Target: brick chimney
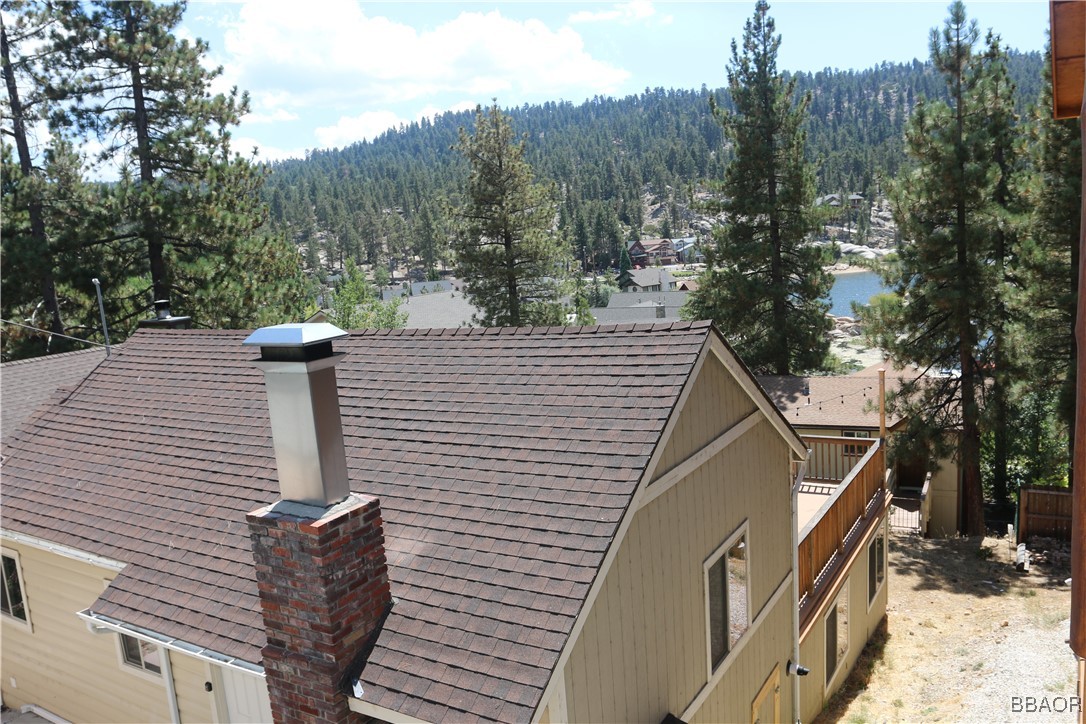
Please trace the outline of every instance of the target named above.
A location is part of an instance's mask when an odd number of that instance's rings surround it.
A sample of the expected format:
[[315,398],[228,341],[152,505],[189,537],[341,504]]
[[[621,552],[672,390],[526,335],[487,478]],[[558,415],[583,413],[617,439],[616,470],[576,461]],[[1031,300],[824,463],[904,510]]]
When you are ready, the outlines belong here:
[[262,658],[275,722],[342,722],[352,720],[347,698],[359,676],[391,604],[380,509],[378,499],[349,492],[334,366],[341,356],[332,352],[332,340],[347,334],[329,324],[294,324],[263,328],[253,333],[244,343],[261,347],[261,358],[255,363],[264,370],[282,500],[247,514],[267,639]]

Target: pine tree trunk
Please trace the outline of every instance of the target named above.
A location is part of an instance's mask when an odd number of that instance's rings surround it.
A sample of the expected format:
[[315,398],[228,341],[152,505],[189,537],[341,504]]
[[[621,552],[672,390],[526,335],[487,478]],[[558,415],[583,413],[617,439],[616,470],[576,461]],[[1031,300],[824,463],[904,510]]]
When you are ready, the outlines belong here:
[[[35,248],[42,258],[42,267],[40,275],[40,286],[44,307],[49,317],[49,331],[55,334],[64,334],[64,327],[60,313],[53,271],[53,260],[46,233],[42,205],[35,197],[31,197],[28,204],[31,238]],[[9,101],[12,126],[22,176],[28,179],[34,174],[24,121],[24,111],[10,58],[10,51],[6,27],[0,18],[0,54]],[[63,339],[58,339],[63,348]]]
[[[141,184],[150,185],[154,182],[148,121],[141,68],[134,51],[136,41],[137,21],[134,15],[136,5],[131,4],[126,7],[125,26],[125,39],[129,47],[130,58],[129,65],[134,111],[134,122],[137,140],[137,154],[139,162]],[[149,209],[143,209],[141,222],[143,234],[147,243],[148,256],[152,280],[154,300],[169,300],[170,291],[164,257],[164,242],[161,229]]]

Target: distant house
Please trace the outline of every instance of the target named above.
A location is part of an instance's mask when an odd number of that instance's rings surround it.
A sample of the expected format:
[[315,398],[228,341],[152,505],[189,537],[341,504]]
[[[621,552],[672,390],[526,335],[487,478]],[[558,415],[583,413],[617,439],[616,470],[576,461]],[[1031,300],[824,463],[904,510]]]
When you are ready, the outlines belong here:
[[676,282],[667,270],[655,267],[650,267],[645,269],[634,269],[629,271],[629,277],[621,287],[622,292],[650,292],[675,291]]
[[[6,449],[0,514],[5,576],[1,691],[8,706],[35,705],[67,720],[211,722],[366,717],[389,721],[795,721],[803,712],[794,667],[800,614],[836,622],[847,604],[824,585],[806,590],[811,564],[794,569],[792,491],[807,449],[718,334],[705,322],[582,328],[401,330],[344,334],[329,325],[289,325],[256,331],[140,330],[70,394],[45,406]],[[827,674],[813,653],[809,680],[839,680],[857,651],[854,644]],[[859,631],[859,602],[846,609],[846,631]]]
[[675,249],[670,239],[655,239],[643,240],[639,242],[643,248],[649,265],[664,265],[676,263],[677,258]]
[[696,237],[686,237],[672,240],[674,250],[679,263],[686,263],[703,262],[705,258],[704,254],[701,250]]
[[632,262],[635,266],[645,266],[649,264],[648,254],[641,241],[629,241],[627,244],[627,250]]
[[687,292],[670,291],[666,292],[645,292],[625,294],[611,294],[607,308],[592,308],[591,312],[599,324],[620,324],[636,322],[680,321],[680,311],[688,296]]

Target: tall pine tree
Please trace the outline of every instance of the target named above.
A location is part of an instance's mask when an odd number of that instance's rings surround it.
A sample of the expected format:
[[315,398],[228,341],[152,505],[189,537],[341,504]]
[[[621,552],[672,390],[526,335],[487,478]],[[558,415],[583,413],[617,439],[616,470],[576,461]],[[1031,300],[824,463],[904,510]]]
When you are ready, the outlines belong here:
[[1056,120],[1052,119],[1052,84],[1051,61],[1044,65],[1042,95],[1034,111],[1030,148],[1033,172],[1025,191],[1031,209],[1029,243],[1023,254],[1025,289],[1022,302],[1029,321],[1025,336],[1029,373],[1027,382],[1035,392],[1058,388],[1056,409],[1068,447],[1068,461],[1072,460],[1074,436],[1077,349],[1074,334],[1076,306],[1078,294],[1079,242],[1082,190],[1082,141],[1077,119]]
[[893,192],[895,218],[905,241],[897,262],[884,275],[897,293],[893,301],[874,306],[869,330],[896,364],[942,373],[904,383],[890,404],[909,420],[903,442],[908,452],[935,451],[939,457],[954,451],[962,474],[963,528],[970,536],[984,533],[981,469],[982,397],[988,360],[1005,360],[1003,310],[1008,236],[999,232],[1007,220],[1006,178],[998,153],[1006,148],[1007,107],[993,101],[994,86],[1000,84],[998,53],[991,37],[987,53],[974,52],[980,34],[975,21],[968,21],[963,3],[953,2],[942,30],[932,29],[930,43],[932,62],[947,84],[947,101],[920,101],[909,123],[905,142],[916,168],[896,183]]
[[733,39],[727,76],[734,112],[729,113],[714,102],[712,106],[734,148],[734,158],[728,166],[721,189],[727,224],[714,233],[715,249],[706,250],[707,266],[698,290],[692,292],[682,312],[686,318],[714,320],[748,365],[757,371],[783,375],[824,366],[829,348],[828,292],[833,279],[823,271],[820,250],[804,243],[814,227],[810,208],[813,202],[813,169],[804,156],[806,135],[803,129],[810,97],[795,103],[795,79],[786,81],[775,65],[781,41],[765,0],[758,0],[753,17],[745,25],[741,49]]
[[152,299],[194,296],[203,285],[208,255],[230,263],[225,251],[241,237],[252,233],[263,224],[264,210],[257,197],[262,178],[253,165],[231,153],[229,130],[248,109],[248,97],[236,93],[211,95],[209,88],[222,69],[206,69],[202,62],[208,47],[202,40],[191,43],[174,35],[186,6],[184,2],[160,4],[146,0],[122,1],[96,0],[88,5],[68,5],[64,14],[64,32],[56,36],[65,52],[67,72],[54,78],[46,93],[64,104],[52,115],[53,126],[66,132],[93,136],[103,145],[98,161],[116,165],[119,179],[112,189],[118,216],[112,239],[137,238],[145,245]]
[[458,148],[469,162],[470,171],[465,202],[455,214],[460,223],[453,245],[457,260],[457,274],[464,280],[466,294],[479,311],[474,321],[484,326],[561,325],[565,317],[558,295],[569,260],[568,245],[556,229],[557,206],[553,189],[534,182],[531,168],[524,158],[523,140],[516,139],[508,119],[495,104],[485,111],[477,106],[473,135],[461,130]]
[[[47,231],[43,206],[43,188],[38,180],[30,147],[28,126],[45,119],[48,109],[45,93],[20,91],[20,84],[40,90],[40,84],[33,83],[52,51],[44,42],[56,18],[49,6],[34,6],[29,3],[6,0],[0,6],[0,62],[6,93],[4,136],[10,137],[15,145],[16,163],[5,169],[5,190],[12,208],[25,216],[25,224],[14,223],[10,214],[4,230],[5,267],[10,270],[14,258],[21,284],[27,276],[38,285],[38,293],[32,296],[39,300],[43,314],[39,317],[36,304],[27,321],[47,329],[51,334],[45,336],[46,344],[39,346],[42,351],[63,351],[70,346],[62,336],[67,331],[63,322],[55,278],[55,242]],[[14,24],[10,29],[2,17],[10,13],[14,16]],[[23,46],[31,46],[31,52],[21,52]]]

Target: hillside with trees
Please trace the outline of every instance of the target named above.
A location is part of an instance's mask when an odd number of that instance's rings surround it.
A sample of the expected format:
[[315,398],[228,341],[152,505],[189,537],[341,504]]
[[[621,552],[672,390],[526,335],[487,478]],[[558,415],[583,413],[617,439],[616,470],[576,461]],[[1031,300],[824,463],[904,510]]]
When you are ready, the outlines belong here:
[[[558,101],[507,109],[513,130],[525,139],[525,158],[540,180],[555,183],[559,197],[558,227],[570,237],[575,255],[587,269],[618,268],[621,245],[626,239],[691,236],[697,197],[707,179],[721,179],[734,154],[709,106],[712,96],[726,113],[734,110],[729,90],[703,88],[694,90],[656,88],[623,98],[596,97],[579,104]],[[264,190],[272,224],[306,248],[308,268],[341,269],[347,256],[364,265],[406,261],[432,276],[447,261],[453,231],[446,209],[459,204],[468,172],[466,160],[455,151],[459,130],[473,125],[472,112],[448,113],[388,131],[373,140],[338,149],[311,151],[305,159],[273,163]],[[904,151],[905,124],[922,97],[946,100],[947,87],[930,62],[881,64],[860,72],[828,69],[818,73],[783,74],[798,99],[810,95],[805,155],[814,168],[815,195],[857,191],[869,202],[879,196],[909,161]],[[1009,77],[1017,84],[1016,108],[1021,114],[1039,97],[1043,62],[1040,53],[1009,53]]]

